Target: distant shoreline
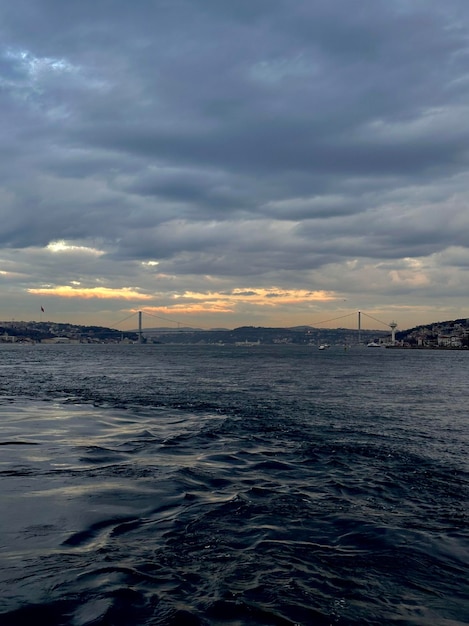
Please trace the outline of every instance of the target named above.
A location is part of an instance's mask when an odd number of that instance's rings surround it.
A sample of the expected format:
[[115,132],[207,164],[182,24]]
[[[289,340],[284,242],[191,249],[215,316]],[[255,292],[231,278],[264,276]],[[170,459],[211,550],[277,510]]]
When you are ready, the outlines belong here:
[[385,347],[388,349],[413,350],[427,350],[440,351],[444,350],[448,351],[467,351],[469,348],[466,346],[457,347],[445,346],[402,346],[398,345],[392,346],[390,345]]

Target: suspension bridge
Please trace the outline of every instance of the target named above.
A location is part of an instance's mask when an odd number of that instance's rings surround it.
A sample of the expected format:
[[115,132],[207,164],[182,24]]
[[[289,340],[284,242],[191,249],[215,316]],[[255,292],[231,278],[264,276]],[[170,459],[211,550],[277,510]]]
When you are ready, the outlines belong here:
[[329,324],[329,323],[345,319],[351,319],[352,317],[357,320],[358,342],[361,345],[362,319],[364,317],[370,319],[385,327],[390,329],[391,333],[391,343],[394,344],[395,342],[395,332],[398,324],[394,321],[387,323],[361,311],[357,311],[352,313],[348,313],[344,315],[330,319],[324,320],[318,322],[314,322],[313,326],[317,326],[323,324]]
[[[348,320],[350,324],[351,330],[357,330],[358,345],[362,343],[361,337],[363,326],[363,318],[371,320],[379,324],[382,328],[390,329],[391,335],[391,343],[395,344],[395,332],[398,325],[395,321],[385,322],[362,311],[356,311],[339,316],[322,320],[313,322],[306,325],[315,328],[328,324],[342,320]],[[175,325],[174,330],[181,331],[188,324],[177,320],[152,314],[148,312],[136,311],[115,324],[116,328],[134,318],[138,319],[138,332],[139,343],[142,343],[145,330],[143,326],[143,316],[170,323]],[[211,328],[205,328],[198,325],[197,330],[207,331]]]

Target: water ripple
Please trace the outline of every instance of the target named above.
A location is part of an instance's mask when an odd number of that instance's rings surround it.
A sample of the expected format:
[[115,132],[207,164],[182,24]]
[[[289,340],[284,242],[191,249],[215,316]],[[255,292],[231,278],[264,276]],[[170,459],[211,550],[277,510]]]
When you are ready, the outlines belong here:
[[[378,355],[329,354],[326,362],[305,349],[262,349],[243,356],[234,349],[115,347],[50,346],[46,349],[0,351],[10,376],[0,396],[2,505],[0,516],[0,625],[5,626],[45,622],[48,626],[171,625],[376,625],[460,626],[469,623],[467,491],[468,483],[466,408],[468,355],[429,356],[383,351]],[[458,359],[458,366],[446,377],[449,357]]]

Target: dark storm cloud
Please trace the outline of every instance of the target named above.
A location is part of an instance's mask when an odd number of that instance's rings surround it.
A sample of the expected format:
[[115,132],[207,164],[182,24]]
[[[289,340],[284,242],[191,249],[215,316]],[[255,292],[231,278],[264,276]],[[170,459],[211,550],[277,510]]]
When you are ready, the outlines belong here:
[[[160,168],[137,177],[125,186],[126,191],[146,197],[150,197],[178,204],[179,217],[196,212],[199,219],[217,217],[223,219],[224,210],[228,216],[232,216],[234,210],[251,208],[251,196],[247,192],[246,186],[249,182],[237,177],[213,170],[181,168]],[[183,205],[187,205],[185,211]]]
[[351,4],[350,0],[237,0],[141,0],[137,5],[119,0],[68,2],[61,0],[18,0],[2,6],[0,24],[0,99],[2,141],[0,145],[0,243],[6,249],[42,248],[59,239],[85,246],[99,239],[102,256],[95,259],[100,272],[112,276],[111,264],[136,263],[128,277],[138,284],[138,264],[147,260],[160,261],[159,271],[179,275],[250,278],[250,287],[280,278],[286,283],[317,280],[312,273],[322,267],[321,280],[340,291],[350,285],[337,267],[357,260],[396,261],[395,289],[410,284],[409,270],[397,267],[400,258],[427,258],[443,267],[465,267],[469,141],[467,127],[469,77],[469,7],[465,1],[365,0]]

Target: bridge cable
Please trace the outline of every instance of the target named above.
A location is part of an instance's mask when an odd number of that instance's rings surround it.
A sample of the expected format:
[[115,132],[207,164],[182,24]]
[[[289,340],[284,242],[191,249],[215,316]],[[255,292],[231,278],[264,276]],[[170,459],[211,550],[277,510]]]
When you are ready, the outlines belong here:
[[[165,321],[175,323],[179,325],[183,323],[177,320],[167,318],[153,314],[150,313],[144,310],[144,314],[151,317]],[[204,328],[203,326],[199,326],[197,327],[206,330],[208,330],[208,328]]]
[[[123,323],[124,322],[138,314],[135,312],[123,319],[115,323],[116,326]],[[126,332],[128,332],[127,330]]]
[[375,321],[388,327],[390,327],[390,324],[377,319],[372,316],[362,312],[363,315],[372,319]]
[[348,314],[338,317],[326,320],[324,320],[317,322],[313,322],[316,324],[320,324],[327,323],[338,320],[343,319],[347,317],[352,317],[350,316],[355,315],[355,313],[348,313]]

